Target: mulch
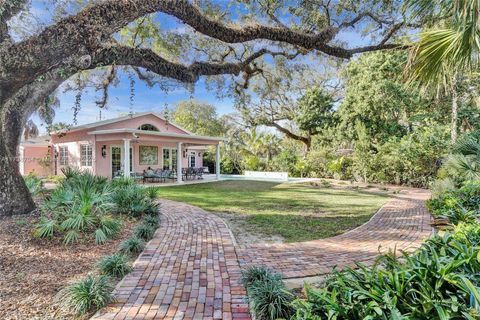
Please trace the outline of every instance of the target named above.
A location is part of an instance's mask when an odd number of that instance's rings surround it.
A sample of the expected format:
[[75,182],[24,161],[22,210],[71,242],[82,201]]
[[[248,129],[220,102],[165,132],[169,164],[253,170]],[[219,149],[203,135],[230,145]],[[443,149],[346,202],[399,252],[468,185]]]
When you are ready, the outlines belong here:
[[39,239],[33,236],[34,225],[39,219],[39,213],[34,213],[30,215],[18,215],[0,219],[0,319],[4,320],[13,319],[17,320],[32,319],[73,319],[73,315],[59,314],[55,302],[55,297],[59,290],[69,283],[83,277],[95,269],[95,264],[104,256],[112,254],[117,250],[119,243],[130,236],[135,221],[124,221],[124,228],[119,236],[103,245],[95,245],[94,239],[86,239],[76,244],[67,246],[63,244],[61,239]]

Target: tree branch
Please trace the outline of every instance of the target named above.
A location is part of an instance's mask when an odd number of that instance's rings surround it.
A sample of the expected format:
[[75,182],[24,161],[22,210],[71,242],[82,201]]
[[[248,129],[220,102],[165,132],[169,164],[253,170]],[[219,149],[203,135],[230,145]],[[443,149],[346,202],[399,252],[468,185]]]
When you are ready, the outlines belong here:
[[179,19],[201,33],[228,43],[241,43],[253,40],[262,39],[294,45],[309,50],[317,50],[331,56],[342,58],[350,58],[354,53],[398,47],[400,45],[383,43],[359,48],[349,49],[327,45],[337,35],[339,28],[328,27],[314,34],[297,31],[289,28],[252,24],[241,27],[233,25],[228,25],[210,18],[201,13],[196,6],[192,5],[186,0],[106,0],[100,3],[88,6],[77,14],[66,18],[47,28],[38,35],[0,50],[0,87],[9,92],[15,91],[25,84],[31,82],[39,76],[62,63],[65,59],[75,54],[89,55],[99,50],[112,35],[130,22],[144,15],[155,12],[163,12]]

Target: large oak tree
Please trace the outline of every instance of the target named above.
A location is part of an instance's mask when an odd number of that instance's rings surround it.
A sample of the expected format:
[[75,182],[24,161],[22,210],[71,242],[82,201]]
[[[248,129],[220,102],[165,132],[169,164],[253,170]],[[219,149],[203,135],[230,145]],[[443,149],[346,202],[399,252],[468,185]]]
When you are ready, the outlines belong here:
[[[250,78],[262,72],[255,62],[265,56],[294,58],[301,54],[320,54],[345,59],[359,53],[383,49],[397,48],[401,46],[391,39],[408,25],[396,11],[400,2],[375,0],[353,1],[346,0],[338,1],[322,0],[300,1],[287,4],[282,1],[260,0],[243,1],[245,9],[232,16],[212,9],[213,5],[207,1],[167,0],[118,0],[88,1],[88,5],[76,11],[70,8],[49,25],[19,40],[11,35],[17,15],[29,9],[30,0],[0,0],[0,215],[28,213],[35,207],[19,172],[16,156],[22,130],[32,113],[67,79],[80,72],[108,66],[129,66],[183,83],[193,84],[202,76],[234,75],[245,88]],[[206,48],[202,54],[191,55],[192,59],[171,59],[148,45],[133,45],[119,41],[119,32],[133,22],[153,14],[159,14],[158,21],[169,15],[186,25],[186,29],[192,38],[207,39],[215,45]],[[356,47],[338,41],[339,33],[353,28],[369,31],[370,40],[367,45]]]

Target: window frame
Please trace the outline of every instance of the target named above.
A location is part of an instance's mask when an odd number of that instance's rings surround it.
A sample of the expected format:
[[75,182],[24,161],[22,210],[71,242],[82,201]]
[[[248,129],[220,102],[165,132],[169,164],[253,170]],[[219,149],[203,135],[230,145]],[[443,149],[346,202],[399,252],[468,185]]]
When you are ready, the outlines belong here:
[[63,146],[59,146],[59,152],[58,150],[59,156],[59,164],[62,166],[68,166],[69,164],[69,155],[68,146],[64,145]]
[[[92,167],[93,163],[93,147],[91,144],[87,143],[82,143],[84,144],[80,144],[80,166],[83,167]],[[87,148],[85,150],[86,152],[84,153],[83,147]],[[89,150],[90,152],[87,151]]]

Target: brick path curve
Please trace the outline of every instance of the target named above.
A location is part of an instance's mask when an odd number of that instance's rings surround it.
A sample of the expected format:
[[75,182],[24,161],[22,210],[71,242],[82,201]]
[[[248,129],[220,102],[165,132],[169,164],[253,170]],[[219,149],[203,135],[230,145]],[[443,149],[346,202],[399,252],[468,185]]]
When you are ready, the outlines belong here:
[[242,265],[255,264],[267,265],[278,271],[282,272],[284,278],[298,278],[321,275],[331,272],[334,266],[340,269],[350,266],[355,266],[355,261],[371,265],[380,252],[384,253],[393,250],[411,251],[418,247],[432,233],[431,217],[424,205],[425,200],[429,198],[430,193],[422,189],[408,189],[396,195],[386,204],[366,223],[350,231],[334,237],[304,242],[281,244],[260,244],[247,247],[236,248]]
[[237,320],[250,319],[244,288],[239,284],[240,267],[252,264],[265,264],[283,273],[286,278],[293,278],[313,276],[330,272],[334,266],[341,268],[354,265],[355,261],[371,264],[379,252],[379,245],[382,252],[394,249],[411,250],[418,247],[424,239],[431,234],[430,216],[424,206],[424,201],[430,196],[426,190],[411,189],[404,193],[398,194],[378,211],[369,222],[355,229],[336,237],[305,242],[285,244],[267,244],[244,247],[239,246],[235,247],[230,231],[220,218],[197,207],[178,202],[162,200],[161,210],[163,215],[160,227],[134,265],[134,271],[125,277],[117,286],[114,293],[117,301],[98,313],[91,319],[233,319]]
[[153,238],[147,245],[144,251],[134,264],[134,270],[118,284],[114,292],[116,302],[95,315],[92,319],[224,319],[243,320],[250,319],[245,290],[239,280],[241,272],[230,231],[221,219],[196,207],[181,203],[163,200],[161,204],[162,221]]

